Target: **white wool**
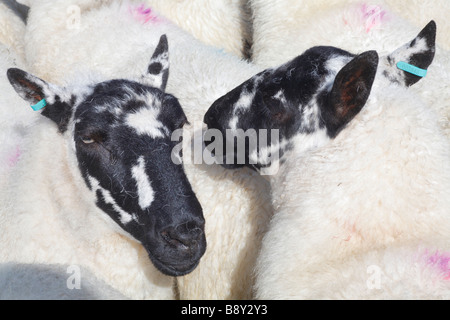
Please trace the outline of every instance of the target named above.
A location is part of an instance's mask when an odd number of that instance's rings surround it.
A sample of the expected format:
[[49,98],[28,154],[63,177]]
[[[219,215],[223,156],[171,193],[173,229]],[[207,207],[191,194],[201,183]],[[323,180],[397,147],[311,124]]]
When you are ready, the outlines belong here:
[[339,135],[325,146],[305,153],[301,148],[294,147],[277,176],[271,177],[272,193],[275,213],[264,239],[256,270],[256,289],[258,298],[263,299],[450,299],[450,236],[450,142],[439,127],[437,114],[411,91],[394,85],[382,87],[381,74],[378,74],[369,100],[363,109]]
[[[408,1],[406,10],[403,1],[313,1],[283,1],[251,0],[254,17],[254,61],[265,67],[275,66],[297,56],[310,47],[318,45],[332,45],[356,53],[375,49],[382,57],[414,38],[430,19],[436,20],[438,30],[436,55],[426,77],[407,90],[397,87],[383,88],[378,74],[370,99],[362,111],[339,136],[325,147],[300,155],[293,152],[276,177],[271,180],[275,214],[264,240],[256,271],[257,279],[257,297],[264,299],[295,299],[302,298],[335,299],[398,299],[449,298],[450,224],[450,153],[449,149],[450,125],[450,54],[438,45],[448,49],[448,24],[443,8],[449,4],[438,1],[422,1],[420,8]],[[414,22],[416,27],[396,16],[396,12]],[[419,15],[427,16],[428,20],[417,25]],[[439,16],[429,14],[439,11]]]
[[419,28],[427,24],[431,20],[435,20],[440,29],[437,35],[437,42],[444,50],[450,50],[450,22],[448,18],[448,12],[450,12],[450,2],[446,0],[429,0],[425,1],[421,0],[385,0],[386,3],[394,13],[404,18],[414,25]]
[[[137,242],[126,237],[118,226],[104,213],[95,206],[95,200],[77,172],[71,172],[72,163],[63,138],[49,120],[33,112],[29,105],[18,96],[7,79],[6,70],[13,67],[27,68],[11,47],[0,45],[0,86],[2,94],[0,98],[0,165],[0,231],[1,299],[33,299],[54,297],[84,299],[104,299],[126,297],[137,299],[174,299],[173,278],[162,275],[150,262],[147,253]],[[72,265],[82,268],[86,283],[107,283],[104,288],[100,286],[96,292],[89,290],[75,291],[68,296],[65,282],[59,283],[52,281],[53,273],[45,271],[53,264]],[[8,286],[15,289],[8,293]],[[42,272],[29,274],[33,270]],[[109,294],[118,291],[116,296]],[[80,186],[85,191],[80,193]]]
[[[94,7],[85,6],[86,1],[39,1],[39,6],[32,5],[28,22],[26,41],[26,49],[28,61],[32,67],[32,72],[46,80],[61,84],[70,79],[77,79],[77,74],[86,71],[100,73],[104,79],[133,77],[146,70],[152,53],[161,34],[167,34],[169,43],[170,73],[167,91],[177,97],[192,124],[201,123],[207,110],[214,101],[261,70],[235,57],[215,48],[204,45],[191,36],[163,18],[156,23],[150,22],[146,24],[129,14],[129,2],[121,6],[120,1],[101,7],[97,0]],[[186,161],[185,171],[202,206],[206,222],[205,231],[208,244],[207,251],[200,264],[191,274],[178,279],[179,296],[184,299],[247,299],[252,297],[253,278],[252,273],[261,240],[272,212],[269,195],[269,184],[251,170],[228,171],[218,166],[195,165],[193,161]],[[125,263],[131,271],[151,262],[142,256],[144,250],[136,243],[133,248],[125,248],[121,253],[128,253],[137,258],[125,258],[106,267],[94,259],[88,264],[89,254],[81,251],[79,255],[96,276],[133,298],[139,297],[129,294],[138,290],[132,287],[125,290],[125,279],[119,283],[106,277],[116,268],[120,270]],[[74,3],[81,9],[81,22],[78,29],[67,28],[66,8]],[[50,181],[58,181],[52,172],[41,170],[33,180],[47,183],[37,188],[53,192]],[[47,206],[59,206],[65,199],[43,198],[41,194],[38,199],[27,199],[27,203],[34,201],[45,201]],[[162,283],[166,287],[166,279],[141,279],[143,288]],[[34,248],[49,262],[67,264],[70,257],[54,259],[45,256],[45,250]],[[31,251],[21,252],[21,259],[30,259]],[[58,138],[55,132],[50,139],[53,149]],[[117,249],[103,242],[108,251]],[[83,219],[95,219],[89,214],[83,214]],[[39,220],[54,220],[56,217],[43,217]],[[70,188],[66,181],[60,190]],[[199,137],[198,132],[191,132],[192,137]],[[62,229],[59,224],[48,229]],[[69,208],[75,204],[66,204],[61,208]],[[64,190],[64,195],[71,194],[69,190]],[[132,283],[140,279],[138,274]],[[96,255],[104,254],[95,250]],[[84,238],[91,239],[88,233]]]
[[225,50],[239,57],[243,56],[245,47],[244,46],[248,31],[245,23],[248,18],[241,0],[156,0],[145,0],[144,3],[150,6],[201,41],[205,43]]
[[[243,1],[239,0],[137,0],[133,2],[142,7],[143,12],[149,8],[153,11],[153,15],[157,12],[165,17],[204,43],[210,45],[220,48],[239,57],[245,56],[246,52],[246,46],[251,37],[249,27],[250,14]],[[91,8],[106,3],[111,3],[113,0],[98,0],[96,5],[90,0],[69,1],[66,6],[66,14],[71,17],[76,17],[79,12],[77,6],[82,10],[86,8]],[[47,0],[19,0],[18,2],[28,6],[36,6],[46,5]]]
[[22,59],[24,58],[24,46],[23,42],[25,30],[25,23],[4,3],[0,3],[0,43],[2,43],[14,50],[19,58]]
[[30,107],[19,97],[10,84],[7,78],[6,73],[7,69],[13,67],[23,67],[24,64],[12,47],[0,43],[0,115],[0,128],[2,134],[0,136],[0,189],[6,182],[6,178],[10,170],[18,162],[22,152],[24,139],[27,126],[33,121],[34,117]]
[[79,173],[72,169],[65,140],[49,120],[40,118],[30,130],[23,146],[24,151],[20,160],[11,172],[7,185],[1,192],[0,223],[2,229],[0,245],[0,262],[5,263],[12,262],[22,264],[54,264],[75,265],[88,269],[100,280],[105,282],[124,296],[135,299],[153,298],[158,299],[173,299],[172,286],[172,279],[159,273],[151,263],[145,250],[140,244],[122,234],[121,229],[102,211],[96,207],[94,196],[86,186]]
[[[394,0],[373,0],[369,2],[358,0],[333,0],[305,1],[289,0],[276,2],[265,0],[250,0],[254,18],[254,31],[253,60],[261,65],[268,66],[278,65],[300,54],[305,50],[316,45],[330,45],[353,51],[363,51],[372,49],[375,44],[380,53],[384,50],[391,52],[393,48],[398,47],[402,38],[407,39],[431,20],[435,20],[438,27],[437,44],[448,50],[449,41],[439,41],[450,34],[446,15],[450,8],[450,3],[445,0],[412,1]],[[413,16],[413,10],[417,19],[411,17],[408,22],[403,18],[409,11]],[[440,12],[434,15],[430,12]]]
[[[450,65],[449,36],[450,32],[447,14],[450,9],[450,2],[445,0],[421,1],[374,0],[369,2],[355,0],[305,1],[290,0],[285,1],[250,0],[254,16],[254,30],[253,61],[264,67],[274,67],[292,59],[311,47],[319,45],[334,46],[355,53],[359,53],[369,50],[377,50],[380,56],[390,53],[403,44],[413,39],[430,20],[434,19],[437,24],[437,45],[435,58],[428,71],[425,81],[421,81],[411,88],[423,98],[440,116],[439,122],[450,138]],[[406,20],[401,16],[407,16],[415,25]],[[423,22],[424,17],[429,17],[427,21]]]

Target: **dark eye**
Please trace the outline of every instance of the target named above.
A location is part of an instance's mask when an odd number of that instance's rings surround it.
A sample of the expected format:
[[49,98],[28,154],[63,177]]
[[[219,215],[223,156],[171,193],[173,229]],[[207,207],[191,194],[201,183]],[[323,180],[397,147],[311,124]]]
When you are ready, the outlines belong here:
[[104,142],[106,138],[106,135],[100,132],[95,132],[93,133],[82,135],[80,137],[81,142],[87,145]]
[[93,138],[89,137],[81,137],[81,141],[85,144],[91,144],[95,143],[95,140]]

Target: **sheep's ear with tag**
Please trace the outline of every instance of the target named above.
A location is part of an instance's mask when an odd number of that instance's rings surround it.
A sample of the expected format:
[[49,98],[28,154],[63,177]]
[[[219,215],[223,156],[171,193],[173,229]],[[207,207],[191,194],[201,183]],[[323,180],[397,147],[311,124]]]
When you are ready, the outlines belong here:
[[148,85],[159,89],[165,91],[167,85],[169,74],[169,69],[170,65],[169,60],[169,50],[167,37],[166,35],[162,35],[150,61],[147,72],[143,77],[144,83]]
[[73,99],[68,99],[71,101],[66,101],[69,95],[66,93],[65,89],[48,83],[47,82],[24,71],[16,68],[12,68],[7,71],[7,76],[15,91],[37,111],[41,111],[42,115],[48,118],[56,123],[60,132],[63,133],[66,131],[72,113],[73,105]]
[[376,51],[368,51],[357,56],[339,71],[336,77],[332,88],[328,95],[327,107],[322,110],[322,118],[327,128],[329,136],[333,138],[360,112],[366,103],[369,97],[376,74],[378,66],[378,55]]
[[[434,60],[435,52],[435,43],[437,27],[435,21],[430,21],[423,29],[416,38],[399,48],[384,58],[388,67],[383,73],[390,81],[407,86],[412,86],[424,77],[428,68]],[[400,63],[404,66],[398,64]]]

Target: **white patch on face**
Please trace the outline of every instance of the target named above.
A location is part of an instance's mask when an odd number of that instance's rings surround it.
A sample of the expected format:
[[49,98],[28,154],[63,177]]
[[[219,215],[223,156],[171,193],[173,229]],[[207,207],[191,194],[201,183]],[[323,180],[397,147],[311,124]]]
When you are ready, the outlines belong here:
[[284,105],[287,103],[287,100],[284,94],[284,90],[280,89],[282,90],[278,91],[276,95],[274,95],[274,98],[278,100]]
[[354,58],[352,57],[337,55],[335,55],[328,60],[325,65],[326,70],[328,70],[332,75],[334,80],[336,74],[346,65]]
[[238,101],[236,102],[235,107],[235,112],[242,109],[243,110],[247,110],[251,105],[255,96],[255,92],[251,92],[243,91]]
[[[306,129],[316,131],[319,129],[320,117],[319,107],[318,107],[317,103],[313,103],[315,104],[310,104],[304,108],[303,107],[302,118],[302,127]],[[316,102],[316,99],[312,100]]]
[[238,130],[237,129],[237,124],[239,120],[238,116],[234,116],[230,121],[229,126],[230,129],[234,131]]
[[136,130],[137,134],[142,135],[147,135],[154,139],[157,138],[164,138],[167,130],[163,124],[157,119],[159,114],[159,110],[155,108],[143,107],[136,112],[129,114],[126,118],[125,123],[130,127]]
[[328,74],[317,91],[319,92],[325,89],[329,92],[332,88],[337,74],[354,58],[352,57],[337,55],[333,55],[325,64],[325,68],[328,72]]
[[103,197],[105,202],[113,207],[114,211],[118,213],[120,216],[120,220],[123,225],[125,225],[132,221],[132,220],[136,220],[136,216],[134,214],[130,214],[126,212],[117,204],[109,191],[101,187],[99,181],[94,178],[88,175],[88,179],[94,193],[95,194],[99,191],[100,191]]
[[256,94],[255,92],[251,92],[251,93],[245,90],[241,93],[241,95],[238,101],[236,102],[233,113],[233,117],[230,122],[228,127],[232,130],[236,130],[237,128],[238,117],[238,113],[247,110],[251,105]]
[[138,164],[132,168],[132,174],[134,179],[136,180],[139,200],[139,204],[142,210],[146,209],[150,206],[154,199],[154,192],[151,186],[150,180],[145,170],[145,162],[144,157],[141,156],[138,160]]

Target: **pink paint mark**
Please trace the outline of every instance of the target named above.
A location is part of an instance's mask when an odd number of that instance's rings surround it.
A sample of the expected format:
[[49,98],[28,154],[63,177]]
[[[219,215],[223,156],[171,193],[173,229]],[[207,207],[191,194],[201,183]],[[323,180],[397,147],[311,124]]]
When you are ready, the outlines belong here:
[[151,8],[147,8],[145,4],[140,4],[142,5],[136,7],[134,6],[130,6],[129,9],[130,12],[134,18],[144,24],[152,23],[156,24],[162,21],[161,17],[156,14]]
[[17,165],[18,162],[22,152],[19,146],[16,146],[16,148],[14,152],[9,156],[7,163],[9,167],[13,167]]
[[363,4],[361,8],[361,11],[366,30],[366,33],[368,33],[373,29],[379,26],[386,20],[387,16],[387,12],[377,5],[371,5]]
[[426,254],[427,258],[426,261],[428,265],[439,269],[439,271],[443,274],[444,280],[450,281],[450,253],[441,253],[437,251],[433,254],[430,255],[427,249]]

